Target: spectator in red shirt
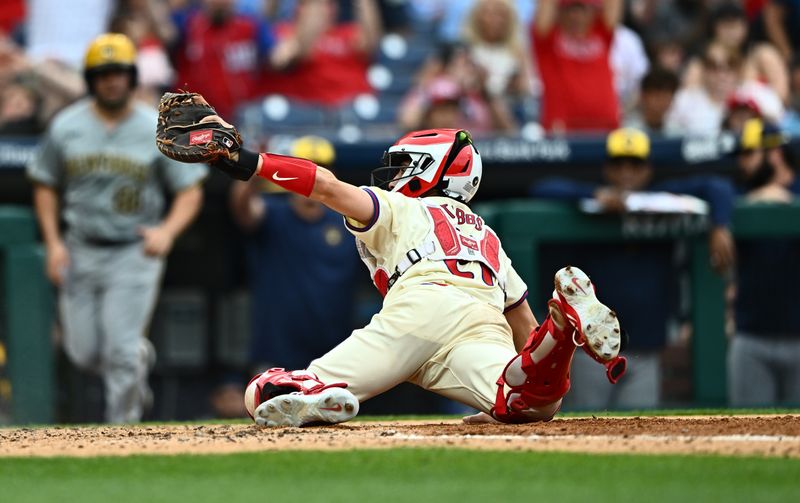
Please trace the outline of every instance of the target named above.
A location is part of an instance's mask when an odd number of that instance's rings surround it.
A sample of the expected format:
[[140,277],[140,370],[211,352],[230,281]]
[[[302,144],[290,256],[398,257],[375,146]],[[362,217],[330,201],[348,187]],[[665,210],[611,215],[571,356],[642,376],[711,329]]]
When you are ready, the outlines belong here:
[[25,19],[26,9],[25,0],[4,0],[2,9],[0,9],[0,31],[3,31],[7,33],[13,33]]
[[623,0],[540,0],[537,9],[532,29],[532,37],[536,60],[543,85],[543,109],[542,124],[547,130],[555,132],[592,131],[610,130],[618,127],[620,118],[619,104],[614,88],[613,76],[609,61],[609,54],[615,28],[622,17]]
[[367,79],[367,70],[381,33],[379,14],[374,0],[353,0],[356,22],[338,22],[339,8],[337,0],[298,0],[295,22],[276,25],[278,44],[271,58],[274,71],[262,80],[261,94],[278,93],[303,101],[329,105],[336,105],[353,98],[359,94],[372,91]]
[[198,8],[185,8],[174,11],[172,19],[178,31],[178,42],[173,48],[177,73],[176,86],[203,94],[222,116],[230,116],[239,103],[252,98],[256,95],[259,69],[268,62],[274,45],[274,39],[271,27],[261,20],[236,14],[236,0],[203,0]]

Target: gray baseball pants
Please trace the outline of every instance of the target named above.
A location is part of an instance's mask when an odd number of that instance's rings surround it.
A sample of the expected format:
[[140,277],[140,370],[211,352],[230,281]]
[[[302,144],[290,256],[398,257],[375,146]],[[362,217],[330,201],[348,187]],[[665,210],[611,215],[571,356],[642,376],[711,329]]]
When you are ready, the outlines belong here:
[[777,406],[800,406],[800,337],[791,338],[761,337],[738,333],[730,342],[728,354],[728,387],[730,404],[735,407]]
[[628,368],[626,373],[617,384],[612,384],[607,380],[604,367],[589,357],[579,348],[576,352],[573,360],[570,375],[571,389],[563,399],[562,410],[589,410],[600,411],[612,409],[631,410],[657,408],[660,404],[661,368],[658,351],[642,352],[633,351],[622,353],[628,360]]
[[71,262],[59,298],[61,317],[64,329],[64,348],[69,359],[80,368],[98,373],[103,378],[106,401],[106,421],[113,423],[126,423],[139,421],[143,415],[145,402],[152,399],[147,383],[148,363],[146,333],[152,314],[164,265],[163,259],[145,256],[141,242],[110,246],[91,246],[73,239],[67,239]]

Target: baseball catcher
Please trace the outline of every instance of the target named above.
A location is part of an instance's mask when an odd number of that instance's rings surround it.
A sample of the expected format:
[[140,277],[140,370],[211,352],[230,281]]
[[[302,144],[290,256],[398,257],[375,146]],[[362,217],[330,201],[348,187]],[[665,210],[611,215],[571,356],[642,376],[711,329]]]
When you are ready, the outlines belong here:
[[[253,378],[245,391],[246,408],[259,426],[299,426],[315,422],[340,423],[357,415],[359,403],[407,381],[480,410],[479,414],[464,419],[470,422],[495,421],[518,423],[551,420],[569,388],[569,370],[575,350],[580,347],[605,367],[608,378],[615,383],[625,371],[626,361],[619,354],[623,337],[615,313],[597,300],[591,279],[577,267],[565,267],[555,274],[553,298],[548,301],[548,317],[539,325],[527,303],[527,287],[513,268],[495,232],[467,205],[478,190],[482,175],[482,160],[468,131],[453,129],[414,131],[400,138],[383,156],[383,166],[373,171],[370,186],[358,187],[342,182],[329,171],[305,159],[266,153],[254,153],[242,148],[239,134],[197,94],[165,94],[160,107],[157,143],[164,155],[187,162],[207,162],[240,181],[258,175],[288,190],[317,200],[344,216],[345,227],[355,236],[358,250],[384,300],[381,310],[366,327],[354,331],[346,340],[302,370],[271,369]],[[255,305],[270,300],[254,299]]]

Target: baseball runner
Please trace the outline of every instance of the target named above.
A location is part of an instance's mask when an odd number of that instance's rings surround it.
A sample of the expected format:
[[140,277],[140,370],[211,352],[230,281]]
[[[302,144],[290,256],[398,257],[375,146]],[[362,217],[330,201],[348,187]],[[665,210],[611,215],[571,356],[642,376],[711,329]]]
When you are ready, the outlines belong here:
[[[569,388],[569,369],[575,349],[580,346],[591,356],[607,366],[608,379],[615,382],[625,370],[625,358],[618,356],[622,339],[616,314],[597,300],[589,276],[574,266],[556,272],[554,297],[548,301],[549,316],[539,326],[526,300],[527,288],[513,268],[497,236],[467,204],[478,190],[482,175],[482,160],[467,131],[454,129],[416,131],[403,136],[384,154],[384,166],[373,171],[371,187],[356,187],[335,179],[332,173],[308,160],[268,153],[257,154],[240,148],[241,140],[234,127],[222,121],[199,95],[185,94],[162,97],[157,143],[164,154],[187,161],[206,159],[234,178],[247,179],[255,175],[322,203],[343,215],[376,287],[384,296],[383,308],[368,324],[303,370],[271,369],[253,378],[245,393],[245,405],[257,424],[269,426],[299,426],[315,422],[340,423],[357,415],[359,403],[406,381],[483,411],[469,420],[516,423],[549,420],[554,416]],[[254,299],[256,304],[270,299]]]
[[[163,157],[152,143],[156,122],[155,111],[131,99],[136,83],[135,48],[127,36],[111,33],[96,38],[88,48],[85,58],[85,76],[91,96],[63,110],[54,118],[27,172],[34,184],[34,203],[46,248],[48,277],[59,289],[59,300],[66,356],[78,367],[99,373],[104,380],[107,422],[137,422],[151,398],[146,375],[155,355],[145,336],[155,301],[166,254],[170,251],[174,240],[196,215],[202,203],[201,183],[208,171],[202,164],[187,167]],[[176,194],[165,218],[161,220],[165,205],[164,188]],[[67,227],[63,237],[59,225],[61,214]]]

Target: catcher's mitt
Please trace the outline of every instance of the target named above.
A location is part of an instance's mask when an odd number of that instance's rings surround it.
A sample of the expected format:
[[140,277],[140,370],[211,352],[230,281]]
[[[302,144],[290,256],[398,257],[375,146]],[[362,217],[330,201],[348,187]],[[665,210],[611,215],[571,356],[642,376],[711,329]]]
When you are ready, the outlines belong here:
[[[235,178],[244,180],[249,179],[255,169],[249,156],[242,151],[242,139],[235,127],[218,119],[203,121],[204,118],[217,115],[215,110],[200,94],[187,92],[181,93],[167,93],[163,95],[160,101],[156,140],[158,149],[166,156],[179,161],[191,163],[204,162],[214,165]],[[248,160],[247,167],[241,164],[240,154]]]

